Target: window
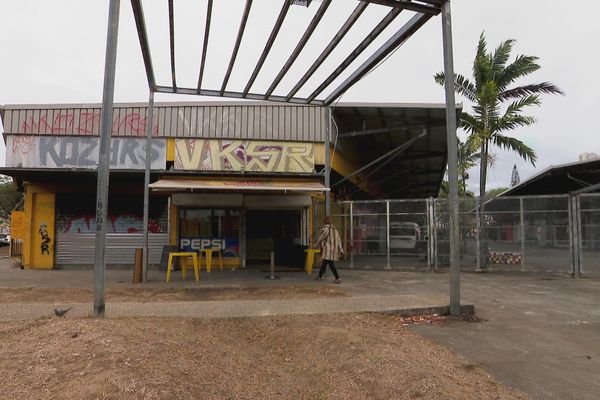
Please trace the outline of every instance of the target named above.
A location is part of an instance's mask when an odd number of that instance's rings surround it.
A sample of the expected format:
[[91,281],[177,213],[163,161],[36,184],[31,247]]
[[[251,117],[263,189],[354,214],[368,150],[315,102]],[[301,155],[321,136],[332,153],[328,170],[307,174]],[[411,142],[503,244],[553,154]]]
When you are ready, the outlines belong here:
[[240,219],[240,211],[235,209],[181,209],[179,214],[180,224],[180,230],[179,234],[181,250],[188,251],[194,250],[197,251],[206,248],[220,248],[223,252],[223,257],[239,257]]

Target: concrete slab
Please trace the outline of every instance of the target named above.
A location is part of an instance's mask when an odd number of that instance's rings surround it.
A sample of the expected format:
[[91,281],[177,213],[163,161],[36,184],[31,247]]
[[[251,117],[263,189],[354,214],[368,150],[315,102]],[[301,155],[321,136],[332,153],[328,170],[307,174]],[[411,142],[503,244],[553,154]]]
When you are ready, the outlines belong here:
[[452,323],[442,326],[412,326],[413,330],[454,350],[490,372],[495,378],[508,385],[519,389],[534,399],[571,399],[594,400],[599,398],[600,388],[600,323],[600,279],[584,279],[578,280],[540,276],[491,274],[463,274],[463,300],[475,303],[478,316],[484,320],[480,323]]

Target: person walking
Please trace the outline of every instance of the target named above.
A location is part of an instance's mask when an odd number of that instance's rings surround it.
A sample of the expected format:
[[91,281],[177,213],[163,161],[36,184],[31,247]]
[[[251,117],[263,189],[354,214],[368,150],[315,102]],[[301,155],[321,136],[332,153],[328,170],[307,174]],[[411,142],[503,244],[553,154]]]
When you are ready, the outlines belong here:
[[334,261],[338,261],[340,255],[343,251],[340,236],[335,226],[331,224],[330,217],[326,216],[324,220],[324,224],[320,230],[319,238],[317,243],[317,247],[320,247],[322,263],[317,279],[321,281],[328,264],[335,278],[335,283],[337,284],[341,283],[339,275],[334,264]]

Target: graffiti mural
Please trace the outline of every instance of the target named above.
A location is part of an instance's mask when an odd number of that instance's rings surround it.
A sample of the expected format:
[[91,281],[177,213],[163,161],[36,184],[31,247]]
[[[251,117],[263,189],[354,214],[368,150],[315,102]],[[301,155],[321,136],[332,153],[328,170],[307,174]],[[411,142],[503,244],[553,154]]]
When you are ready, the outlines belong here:
[[314,171],[314,148],[313,143],[253,141],[230,140],[181,139],[175,139],[175,169],[184,170],[238,171],[309,173]]
[[50,244],[51,240],[47,229],[47,225],[45,223],[41,223],[39,228],[39,232],[41,240],[40,248],[42,256],[43,255],[49,255],[50,253]]
[[[7,148],[12,149],[6,153],[6,166],[20,168],[95,168],[99,159],[99,137],[26,136],[10,135],[7,138]],[[134,138],[112,138],[109,159],[111,169],[145,169],[146,140]],[[151,149],[151,169],[164,169],[166,165],[166,139],[153,139]]]
[[[107,229],[107,233],[143,233],[143,218],[135,215],[130,215],[126,214],[117,216],[113,215],[108,215]],[[62,233],[96,233],[96,220],[94,215],[79,215],[77,216],[67,216],[64,220],[63,226],[61,230]],[[164,231],[155,220],[150,219],[148,223],[148,231],[151,233],[161,233]]]
[[[29,133],[66,134],[95,135],[99,134],[100,119],[101,117],[100,111],[90,111],[72,112],[65,110],[49,115],[41,115],[37,117],[29,117],[20,124],[20,133]],[[134,112],[129,112],[123,115],[115,111],[112,126],[112,133],[126,132],[131,135],[138,136],[145,136],[149,120],[144,113]],[[154,135],[158,132],[157,118],[155,116],[153,127]]]

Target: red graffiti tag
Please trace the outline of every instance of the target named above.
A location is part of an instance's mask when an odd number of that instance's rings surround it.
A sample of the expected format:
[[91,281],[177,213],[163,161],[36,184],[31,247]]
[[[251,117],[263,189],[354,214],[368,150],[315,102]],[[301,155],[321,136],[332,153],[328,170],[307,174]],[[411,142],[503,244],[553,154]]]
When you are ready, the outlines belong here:
[[[30,117],[21,123],[21,133],[71,134],[70,133],[86,135],[98,135],[100,123],[100,112],[82,112],[78,113],[66,112],[61,112],[52,118],[45,115],[38,118]],[[145,115],[137,112],[131,112],[121,116],[118,115],[114,117],[112,125],[112,134],[124,133],[134,136],[145,136],[149,121]],[[158,131],[157,117],[154,117],[153,131],[153,135],[157,135]]]

